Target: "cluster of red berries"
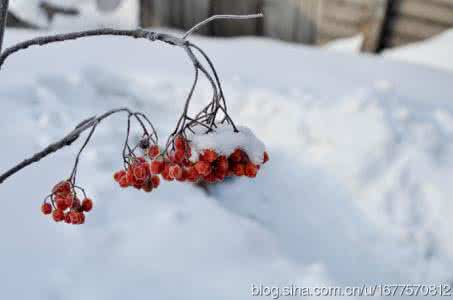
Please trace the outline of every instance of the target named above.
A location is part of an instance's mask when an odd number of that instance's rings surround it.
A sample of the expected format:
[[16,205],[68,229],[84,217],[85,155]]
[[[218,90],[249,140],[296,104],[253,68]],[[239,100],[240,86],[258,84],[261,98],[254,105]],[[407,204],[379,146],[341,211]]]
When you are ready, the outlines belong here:
[[[150,166],[145,157],[132,157],[131,162],[125,170],[121,170],[114,173],[114,179],[122,188],[133,187],[137,189],[141,189],[146,192],[150,192],[159,186],[160,182],[159,176],[154,175],[151,173]],[[159,155],[160,153],[159,147],[156,145],[152,145],[147,151],[147,155],[152,159]]]
[[[184,137],[178,135],[174,141],[174,150],[167,154],[165,158],[159,157],[151,161],[150,170],[151,174],[160,174],[164,180],[173,181],[173,180],[194,182],[203,181],[210,183],[218,181],[223,181],[225,177],[232,176],[245,176],[255,178],[261,165],[254,164],[249,158],[246,152],[240,149],[236,149],[229,157],[222,155],[218,155],[213,149],[205,149],[199,156],[197,161],[190,160],[192,153],[191,147]],[[267,162],[269,158],[267,153],[263,152],[263,163]]]
[[46,215],[52,214],[52,217],[55,222],[63,222],[69,224],[83,224],[85,221],[85,213],[91,211],[93,207],[93,203],[91,199],[85,197],[82,201],[78,198],[73,185],[70,181],[63,181],[53,186],[52,193],[49,197],[51,203],[46,201],[42,204],[41,209],[42,213]]

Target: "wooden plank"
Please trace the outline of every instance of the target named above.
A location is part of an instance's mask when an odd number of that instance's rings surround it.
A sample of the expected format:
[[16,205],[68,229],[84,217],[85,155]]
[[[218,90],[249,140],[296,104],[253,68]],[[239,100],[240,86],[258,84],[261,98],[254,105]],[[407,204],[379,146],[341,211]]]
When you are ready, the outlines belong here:
[[391,36],[387,36],[384,41],[384,47],[387,48],[397,47],[405,45],[419,41],[418,39],[414,39],[413,37],[407,37],[400,35],[389,35]]
[[299,42],[312,44],[315,41],[317,28],[316,29],[319,16],[320,12],[320,6],[318,0],[299,0],[298,3],[297,17],[296,22],[294,26],[295,29],[293,34],[294,36],[294,41]]
[[387,11],[388,5],[388,0],[375,0],[368,2],[372,5],[369,7],[370,11],[370,16],[363,24],[361,30],[364,34],[364,39],[362,47],[362,51],[367,52],[377,52],[379,49]]
[[403,16],[395,16],[390,19],[389,24],[389,34],[402,35],[412,37],[418,39],[424,39],[438,34],[447,29],[443,26],[432,23],[424,22],[414,18]]
[[275,38],[281,39],[287,41],[293,41],[294,25],[296,21],[296,16],[297,12],[296,8],[295,1],[291,0],[282,2],[281,0],[264,0],[262,9],[265,16],[263,20],[263,34],[270,37]]
[[334,37],[345,37],[352,36],[360,32],[360,30],[359,26],[355,26],[350,24],[334,22],[326,19],[323,19],[321,23],[319,24],[318,33],[321,34]]
[[[219,36],[253,35],[261,35],[262,19],[250,19],[248,20],[244,20],[233,22],[230,20],[217,20],[212,23],[212,34]],[[254,14],[261,10],[262,5],[261,0],[211,0],[211,14]]]
[[453,8],[453,0],[425,0],[431,2],[433,2],[431,3],[442,5],[446,7],[447,8]]
[[289,0],[285,1],[277,0],[263,0],[263,10],[265,17],[263,21],[263,33],[264,35],[288,41],[292,41],[306,43],[313,43],[315,39],[315,35],[317,14],[318,0]]
[[352,5],[348,3],[343,1],[333,0],[327,0],[323,2],[323,8],[321,12],[322,14],[321,18],[326,18],[340,22],[350,23],[357,24],[361,23],[365,19],[370,18],[370,12],[369,8],[365,5]]
[[368,1],[373,1],[371,0],[334,0],[328,0],[325,2],[333,3],[335,2],[339,4],[337,5],[350,6],[354,6],[361,7],[366,6]]
[[453,26],[453,7],[450,9],[444,7],[446,6],[438,5],[434,2],[429,1],[425,0],[399,0],[394,3],[392,8],[393,12],[402,15],[418,18],[437,23],[445,24],[447,26]]
[[140,27],[163,26],[170,26],[171,22],[171,8],[168,0],[140,0]]

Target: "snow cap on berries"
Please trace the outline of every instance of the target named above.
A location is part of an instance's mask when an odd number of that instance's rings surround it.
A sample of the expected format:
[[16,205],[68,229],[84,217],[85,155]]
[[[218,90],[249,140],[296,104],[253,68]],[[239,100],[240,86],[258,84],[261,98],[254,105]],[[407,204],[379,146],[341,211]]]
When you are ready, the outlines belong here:
[[196,162],[206,149],[210,149],[216,152],[219,156],[222,155],[229,157],[236,149],[241,149],[247,153],[251,162],[258,165],[263,163],[263,153],[266,151],[264,143],[256,137],[250,129],[244,126],[237,126],[239,132],[235,132],[231,126],[227,124],[217,124],[218,127],[213,131],[209,133],[206,133],[206,128],[202,127],[194,129],[195,133],[188,134],[188,138],[194,154],[190,158],[192,162]]

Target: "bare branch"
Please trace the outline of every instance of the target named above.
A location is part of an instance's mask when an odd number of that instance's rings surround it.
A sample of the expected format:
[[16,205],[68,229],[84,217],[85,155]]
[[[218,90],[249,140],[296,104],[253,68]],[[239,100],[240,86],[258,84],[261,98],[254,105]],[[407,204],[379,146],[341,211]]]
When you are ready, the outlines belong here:
[[2,49],[3,43],[4,33],[6,25],[8,9],[9,5],[9,0],[1,0],[0,5],[0,52],[1,52],[3,48]]
[[242,15],[215,15],[197,24],[186,32],[183,37],[183,39],[187,39],[191,34],[206,24],[214,20],[221,19],[227,19],[234,20],[232,19],[238,20],[249,19],[260,18],[264,16],[262,13],[258,13],[260,14]]
[[68,134],[60,140],[54,143],[47,146],[46,148],[29,158],[24,160],[0,176],[0,184],[4,182],[7,178],[13,175],[24,168],[34,163],[39,161],[43,158],[67,146],[70,146],[73,142],[77,140],[83,132],[97,125],[104,119],[116,113],[125,111],[131,114],[131,111],[127,108],[118,108],[109,111],[99,116],[95,116],[87,119],[83,121],[78,125]]
[[0,56],[0,68],[9,56],[21,50],[23,50],[36,45],[43,46],[52,43],[61,42],[83,38],[97,36],[122,36],[127,37],[149,39],[147,40],[153,41],[157,40],[176,46],[184,47],[187,43],[183,39],[166,34],[164,34],[148,31],[143,29],[129,30],[121,30],[108,28],[104,28],[100,29],[61,34],[39,37],[19,43],[5,50]]
[[[174,142],[176,136],[181,135],[185,136],[185,130],[193,131],[192,127],[199,126],[206,128],[208,133],[216,127],[216,118],[219,111],[223,112],[225,120],[231,125],[235,132],[239,132],[228,114],[224,96],[218,75],[212,62],[203,50],[185,39],[197,29],[215,19],[246,19],[262,17],[262,13],[256,15],[220,15],[214,16],[196,25],[181,38],[170,35],[148,31],[143,29],[129,30],[121,30],[108,28],[76,32],[39,37],[19,43],[5,50],[0,56],[0,69],[10,55],[33,46],[39,46],[87,37],[100,36],[120,36],[146,39],[150,41],[160,41],[183,48],[191,61],[195,71],[195,77],[194,82],[186,100],[182,114],[173,133],[168,139],[163,156]],[[117,108],[109,111],[99,116],[94,116],[81,122],[68,134],[60,140],[54,143],[0,175],[0,185],[8,178],[26,167],[63,148],[70,145],[79,138],[82,133],[90,128],[90,132],[78,154],[69,180],[75,185],[75,178],[80,155],[88,143],[99,123],[104,119],[116,113],[123,112],[128,112],[127,127],[127,133],[123,150],[123,161],[126,167],[130,160],[135,158],[134,150],[139,146],[131,147],[129,143],[129,137],[131,122],[131,117],[135,119],[143,129],[142,142],[157,144],[158,138],[154,127],[146,116],[139,112],[132,112],[127,108]],[[188,108],[198,81],[199,71],[208,79],[213,90],[213,97],[208,105],[192,118],[188,114]],[[195,49],[209,65],[208,69],[202,64],[191,48]],[[7,7],[8,1],[2,0],[0,9]],[[149,131],[146,126],[150,126]]]

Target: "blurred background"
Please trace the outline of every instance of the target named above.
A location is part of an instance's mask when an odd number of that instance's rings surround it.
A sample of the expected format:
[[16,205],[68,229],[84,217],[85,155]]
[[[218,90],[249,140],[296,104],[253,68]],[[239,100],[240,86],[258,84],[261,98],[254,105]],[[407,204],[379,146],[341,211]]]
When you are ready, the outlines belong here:
[[[10,0],[10,12],[4,42],[5,47],[42,35],[104,27],[127,28],[145,27],[179,36],[189,27],[213,14],[265,12],[264,19],[213,22],[189,38],[210,56],[221,78],[229,112],[236,124],[249,127],[265,144],[271,157],[255,179],[238,178],[203,189],[195,185],[166,181],[150,194],[117,187],[111,175],[123,165],[121,155],[127,124],[125,116],[118,115],[101,123],[80,160],[78,181],[95,203],[83,226],[66,226],[40,214],[40,205],[52,186],[70,174],[81,140],[13,176],[0,186],[2,213],[0,219],[0,299],[87,300],[162,299],[174,300],[306,299],[311,297],[252,297],[252,286],[285,287],[336,287],[390,284],[442,285],[444,294],[449,294],[453,285],[453,29],[453,0],[38,0]],[[85,118],[123,105],[148,114],[163,141],[174,128],[193,80],[193,67],[184,50],[158,41],[105,36],[27,48],[10,57],[0,69],[0,173],[57,140]],[[196,112],[213,98],[208,80],[200,79],[189,110]]]
[[63,15],[76,16],[85,13],[86,7],[90,5],[102,15],[111,14],[127,7],[135,11],[136,22],[142,27],[170,27],[180,29],[186,29],[214,14],[247,14],[261,12],[265,13],[266,18],[243,22],[217,21],[203,28],[200,33],[211,36],[228,36],[249,35],[264,36],[297,43],[322,45],[335,39],[356,36],[360,49],[367,52],[379,52],[386,49],[426,39],[438,34],[453,26],[453,1],[449,0],[135,0],[82,0],[78,1],[68,0],[12,0],[11,13],[8,26],[42,28],[50,25],[55,17]]

